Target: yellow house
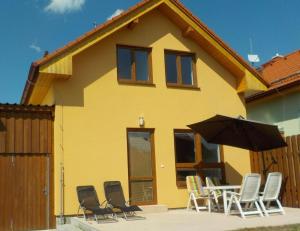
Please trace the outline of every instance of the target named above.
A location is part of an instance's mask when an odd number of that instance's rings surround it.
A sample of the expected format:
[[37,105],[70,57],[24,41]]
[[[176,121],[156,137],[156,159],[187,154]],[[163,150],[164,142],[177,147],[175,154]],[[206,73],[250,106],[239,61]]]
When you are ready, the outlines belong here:
[[95,185],[101,201],[104,199],[103,182],[111,180],[121,181],[126,197],[130,197],[135,204],[164,204],[170,208],[185,207],[187,200],[187,194],[184,182],[185,176],[196,173],[195,166],[202,166],[198,170],[202,176],[208,175],[218,177],[224,181],[234,184],[240,183],[242,175],[250,171],[249,151],[226,146],[222,147],[206,143],[198,134],[194,134],[185,126],[218,114],[231,116],[246,115],[244,94],[253,91],[265,90],[267,85],[257,72],[251,67],[177,0],[144,0],[124,13],[101,25],[65,46],[37,61],[32,64],[22,98],[22,104],[55,105],[54,138],[54,182],[55,214],[73,215],[77,212],[78,205],[75,188],[79,185]]

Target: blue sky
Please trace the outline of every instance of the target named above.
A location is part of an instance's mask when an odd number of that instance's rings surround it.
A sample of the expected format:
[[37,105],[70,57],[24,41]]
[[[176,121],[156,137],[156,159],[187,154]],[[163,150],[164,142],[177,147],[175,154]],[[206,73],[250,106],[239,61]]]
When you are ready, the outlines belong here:
[[[126,9],[140,1],[138,0],[112,0],[108,1],[96,0],[0,0],[0,70],[0,103],[19,103],[31,62],[41,57],[45,50],[52,51],[60,47],[93,28],[93,22],[102,23],[118,9]],[[249,1],[239,0],[181,0],[189,9],[214,31],[228,44],[242,56],[246,58],[250,49],[249,38],[252,38],[254,52],[259,54],[262,63],[268,60],[277,53],[286,54],[300,48],[300,19],[299,14],[300,0],[253,0]]]

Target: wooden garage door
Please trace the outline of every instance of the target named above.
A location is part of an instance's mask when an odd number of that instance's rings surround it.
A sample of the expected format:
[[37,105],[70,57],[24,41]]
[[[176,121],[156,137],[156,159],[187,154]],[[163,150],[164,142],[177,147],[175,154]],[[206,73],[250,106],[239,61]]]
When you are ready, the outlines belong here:
[[27,230],[44,229],[45,227],[49,227],[49,180],[49,157],[46,155],[0,155],[0,206],[1,210],[6,212],[0,214],[0,230],[7,230],[20,231]]

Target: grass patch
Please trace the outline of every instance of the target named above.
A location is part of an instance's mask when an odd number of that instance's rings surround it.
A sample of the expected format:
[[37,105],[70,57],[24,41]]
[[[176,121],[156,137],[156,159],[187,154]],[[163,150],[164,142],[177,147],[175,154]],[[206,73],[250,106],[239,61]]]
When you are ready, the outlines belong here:
[[236,231],[280,231],[278,230],[283,231],[300,231],[300,224],[294,224],[292,225],[276,226],[268,227],[264,227],[250,228],[240,229]]

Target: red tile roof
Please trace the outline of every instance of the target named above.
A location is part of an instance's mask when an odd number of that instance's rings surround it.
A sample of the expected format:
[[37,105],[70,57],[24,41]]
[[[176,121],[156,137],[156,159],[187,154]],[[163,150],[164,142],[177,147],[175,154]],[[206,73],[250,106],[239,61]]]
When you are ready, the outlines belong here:
[[257,93],[246,98],[246,102],[248,102],[256,100],[272,94],[280,90],[287,89],[296,85],[300,83],[300,50],[298,50],[284,56],[277,56],[272,59],[266,63],[262,65],[259,71],[261,75],[270,85],[269,89],[264,92]]
[[[88,39],[95,34],[111,25],[115,22],[145,5],[153,0],[143,0],[134,6],[125,11],[119,15],[98,26],[92,30],[84,34],[73,41],[51,53],[36,61],[32,63],[26,84],[22,94],[21,103],[25,104],[28,103],[29,97],[33,90],[34,85],[38,77],[39,66],[44,64],[56,57],[62,54],[75,46]],[[171,0],[174,4],[196,23],[200,27],[207,33],[229,53],[258,79],[264,84],[268,87],[268,84],[255,69],[250,66],[244,59],[233,50],[220,38],[211,30],[195,16],[178,0]]]
[[279,80],[295,73],[300,71],[300,50],[298,50],[285,56],[278,56],[274,58],[268,62],[262,65],[262,67],[260,71],[262,75],[263,78],[271,84],[275,81]]

